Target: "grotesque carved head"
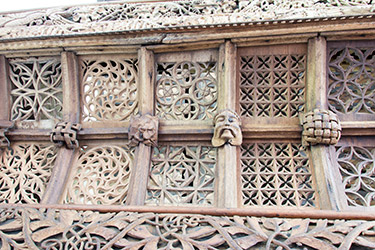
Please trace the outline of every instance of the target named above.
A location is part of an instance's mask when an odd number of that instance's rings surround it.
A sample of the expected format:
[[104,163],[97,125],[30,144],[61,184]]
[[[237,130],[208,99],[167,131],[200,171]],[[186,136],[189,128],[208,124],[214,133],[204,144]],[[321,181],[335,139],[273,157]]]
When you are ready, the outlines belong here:
[[146,145],[151,146],[155,146],[157,145],[158,135],[158,118],[147,114],[147,115],[140,116],[136,116],[132,117],[130,121],[129,134],[130,145],[135,146],[139,144],[139,142],[143,142]]
[[212,140],[212,145],[215,147],[219,147],[223,145],[227,142],[232,145],[235,146],[241,145],[242,141],[242,134],[240,126],[241,126],[240,118],[234,111],[226,109],[217,114],[214,119],[215,128],[214,129],[214,134]]

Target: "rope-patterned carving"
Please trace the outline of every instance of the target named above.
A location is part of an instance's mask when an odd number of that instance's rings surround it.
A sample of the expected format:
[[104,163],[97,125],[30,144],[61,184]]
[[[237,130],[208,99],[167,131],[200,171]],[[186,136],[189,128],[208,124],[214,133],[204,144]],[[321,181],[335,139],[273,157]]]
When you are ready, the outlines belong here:
[[148,189],[146,201],[147,204],[167,204],[180,205],[184,204],[203,205],[213,205],[215,169],[216,163],[216,156],[217,152],[215,148],[203,146],[175,146],[163,145],[153,149],[152,164],[150,174],[150,178],[148,184]]
[[305,113],[302,117],[301,124],[303,128],[302,137],[302,142],[304,146],[311,145],[321,144],[330,145],[336,145],[341,136],[341,126],[339,121],[336,115],[330,111],[317,109],[314,109],[313,111]]
[[300,207],[316,207],[314,187],[308,159],[300,144],[292,143],[255,143],[253,144],[243,144],[241,147],[241,163],[242,171],[241,175],[242,189],[242,201],[245,206],[277,206]]
[[240,249],[255,250],[286,249],[290,250],[323,249],[331,250],[338,249],[374,249],[375,231],[375,221],[355,220],[301,219],[271,218],[265,218],[245,216],[225,216],[162,214],[154,213],[106,212],[66,210],[23,208],[2,208],[0,212],[0,246],[4,249],[144,249],[181,249],[185,250],[198,249],[214,250],[219,249]]
[[82,114],[84,122],[101,121],[110,121],[114,120],[118,121],[125,120],[129,120],[131,115],[136,113],[138,104],[137,99],[138,77],[138,63],[137,59],[124,59],[122,60],[114,59],[93,61],[91,60],[84,60],[81,62],[82,74],[82,89],[83,93],[82,97],[83,105],[83,109]]
[[50,135],[50,141],[54,143],[61,147],[61,146],[65,145],[66,148],[71,149],[78,148],[79,144],[77,138],[77,134],[80,129],[81,129],[81,125],[80,124],[76,124],[69,122],[61,122],[56,124],[54,129],[53,130]]
[[328,73],[329,77],[328,92],[328,96],[329,108],[334,112],[340,114],[356,114],[360,113],[369,114],[375,114],[375,42],[366,46],[345,46],[344,44],[332,47],[329,52],[329,58]]
[[37,121],[50,119],[55,121],[62,118],[62,83],[61,64],[59,60],[52,58],[42,59],[44,58],[35,58],[27,60],[10,60],[10,78],[12,85],[11,95],[12,97],[12,103],[11,116],[12,120],[28,120]]
[[41,200],[49,180],[56,156],[56,148],[52,145],[24,144],[19,143],[11,146],[11,148],[6,148],[0,152],[0,203],[39,203]]
[[342,178],[342,182],[345,188],[345,192],[348,203],[349,206],[362,207],[375,207],[375,148],[371,147],[345,146],[337,147],[337,151],[336,156]]
[[201,120],[212,119],[217,107],[217,81],[216,62],[181,62],[177,63],[158,63],[156,90],[156,113],[160,118],[168,120]]
[[129,133],[129,137],[130,145],[132,146],[136,146],[141,142],[148,146],[157,146],[158,134],[158,129],[159,121],[157,117],[153,116],[147,114],[147,115],[140,116],[140,115],[132,117],[130,121]]
[[84,147],[83,150],[76,161],[72,170],[71,175],[70,183],[68,183],[65,197],[65,203],[82,204],[101,204],[105,205],[116,204],[121,204],[125,203],[128,187],[129,179],[133,164],[134,155],[134,150],[126,146],[99,146],[95,147]]

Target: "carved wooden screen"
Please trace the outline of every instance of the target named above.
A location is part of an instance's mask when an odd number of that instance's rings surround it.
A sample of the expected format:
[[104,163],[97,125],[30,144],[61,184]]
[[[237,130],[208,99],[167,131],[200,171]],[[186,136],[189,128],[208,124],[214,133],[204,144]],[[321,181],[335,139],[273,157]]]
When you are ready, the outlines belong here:
[[374,209],[375,205],[375,174],[374,169],[375,145],[372,131],[375,126],[375,42],[333,42],[328,45],[328,56],[327,61],[328,67],[327,94],[329,109],[338,115],[342,122],[344,128],[352,132],[340,140],[339,144],[331,151],[337,176],[340,181],[339,187],[342,206],[348,209]]
[[237,59],[239,92],[239,110],[243,124],[244,142],[240,148],[241,160],[241,205],[248,206],[309,207],[318,208],[319,204],[315,190],[315,181],[309,156],[309,152],[303,148],[297,132],[299,128],[298,116],[304,112],[305,98],[306,67],[307,63],[306,44],[298,44],[296,45],[289,45],[243,48],[238,49]]

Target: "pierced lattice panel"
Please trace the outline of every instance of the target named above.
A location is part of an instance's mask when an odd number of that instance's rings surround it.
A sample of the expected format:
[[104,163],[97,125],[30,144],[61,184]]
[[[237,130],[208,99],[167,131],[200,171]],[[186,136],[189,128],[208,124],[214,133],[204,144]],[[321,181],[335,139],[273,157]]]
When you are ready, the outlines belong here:
[[175,205],[212,205],[214,198],[214,183],[217,152],[215,148],[204,146],[174,146],[162,145],[153,149],[152,164],[147,192],[146,204]]
[[126,200],[130,175],[133,167],[134,149],[127,146],[99,146],[93,147],[83,146],[76,160],[71,173],[70,182],[67,187],[64,203],[81,204],[100,204],[104,205],[119,204],[124,204]]
[[11,120],[28,120],[32,121],[49,120],[57,120],[62,118],[62,83],[61,64],[59,60],[54,58],[31,58],[26,60],[18,59],[9,60],[9,74],[12,88],[11,93],[12,102],[11,115]]
[[155,99],[156,114],[161,118],[167,120],[201,120],[212,119],[217,110],[217,62],[212,60],[211,61],[201,60],[173,61],[172,57],[169,61],[158,61],[157,64],[156,100]]
[[56,157],[57,148],[55,146],[51,145],[28,143],[12,143],[11,149],[5,148],[0,151],[0,203],[39,203],[43,196],[50,178],[53,167]]
[[274,47],[271,51],[268,47],[264,48],[244,50],[240,51],[239,58],[240,112],[242,117],[298,117],[298,114],[304,110],[305,95],[304,96],[306,61],[306,54],[302,47],[297,45],[299,52],[295,51],[290,47],[280,47],[288,49],[285,51],[277,51]]
[[129,120],[131,115],[137,113],[138,68],[138,59],[114,59],[100,60],[85,59],[81,60],[82,83],[82,101],[83,103],[82,118],[83,122],[104,121],[116,121]]
[[344,146],[336,147],[336,158],[342,178],[342,182],[344,186],[347,201],[349,206],[360,207],[366,207],[375,206],[375,147]]
[[313,182],[308,157],[302,149],[300,144],[294,143],[256,143],[252,144],[243,144],[241,148],[241,165],[242,199],[243,205],[248,206],[277,206],[300,207],[314,207],[316,206]]
[[375,114],[375,43],[367,44],[354,43],[350,44],[340,43],[334,43],[329,47],[328,66],[328,101],[329,109],[338,114]]

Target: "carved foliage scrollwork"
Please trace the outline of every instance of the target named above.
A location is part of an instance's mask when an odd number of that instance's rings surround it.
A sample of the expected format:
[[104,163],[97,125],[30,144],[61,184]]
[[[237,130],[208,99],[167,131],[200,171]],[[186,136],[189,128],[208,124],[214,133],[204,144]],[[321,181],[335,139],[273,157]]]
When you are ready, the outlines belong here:
[[328,86],[328,102],[330,110],[338,114],[360,113],[375,114],[375,43],[371,46],[335,46],[330,49],[328,61],[329,65],[328,70],[329,81]]
[[12,85],[11,95],[12,99],[11,118],[13,120],[30,120],[37,121],[49,119],[54,120],[54,121],[62,118],[62,83],[61,64],[59,60],[52,58],[42,59],[44,58],[36,58],[25,60],[15,59],[9,61],[10,69],[10,78]]
[[0,209],[0,245],[4,250],[13,247],[17,249],[145,249],[263,249],[333,249],[374,249],[375,221],[353,220],[331,220],[321,219],[317,220],[305,219],[263,218],[241,216],[229,217],[224,217],[201,215],[183,215],[121,212],[115,213],[103,213],[88,211],[41,209],[24,208],[19,210],[7,209]]
[[215,169],[216,163],[216,151],[213,147],[199,146],[174,146],[162,145],[154,148],[152,158],[152,166],[150,172],[150,178],[148,183],[146,204],[161,204],[184,205],[188,204],[199,205],[213,205]]
[[84,122],[99,121],[106,121],[117,120],[115,121],[129,120],[131,115],[137,113],[138,66],[138,61],[135,59],[126,59],[122,60],[112,59],[94,61],[92,60],[81,60],[82,78],[82,87],[83,93],[82,97],[83,105],[83,109],[82,114]]
[[244,117],[298,117],[298,113],[304,110],[304,95],[306,56],[302,54],[280,55],[251,55],[242,54],[240,60],[240,115]]
[[70,182],[67,187],[65,203],[82,204],[101,204],[105,205],[116,204],[121,204],[125,203],[127,194],[130,174],[133,167],[134,149],[127,146],[104,146],[90,147],[84,146],[75,163],[71,173]]
[[0,152],[0,203],[39,203],[43,195],[51,175],[54,162],[56,158],[56,153],[57,149],[52,145],[24,144],[17,143],[8,148]]
[[364,207],[375,206],[375,148],[370,147],[346,146],[337,147],[337,151],[336,155],[339,168],[341,174],[347,200],[349,206]]
[[300,144],[292,143],[256,143],[252,144],[242,145],[241,150],[241,164],[242,200],[244,205],[249,206],[279,206],[302,207],[316,207],[314,186],[308,159]]
[[161,119],[172,120],[199,120],[212,119],[217,107],[217,75],[216,62],[187,62],[169,63],[159,62],[157,66],[156,101],[156,113]]

